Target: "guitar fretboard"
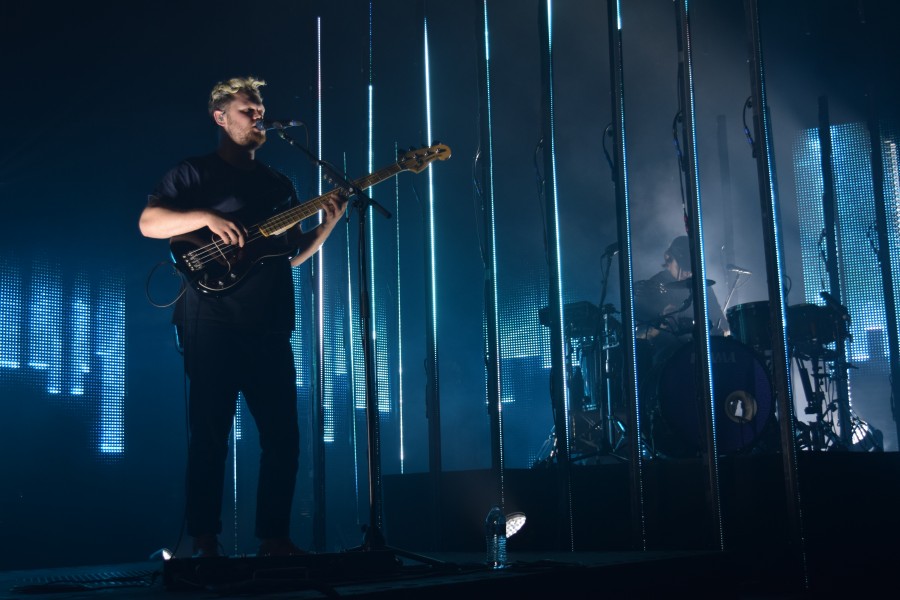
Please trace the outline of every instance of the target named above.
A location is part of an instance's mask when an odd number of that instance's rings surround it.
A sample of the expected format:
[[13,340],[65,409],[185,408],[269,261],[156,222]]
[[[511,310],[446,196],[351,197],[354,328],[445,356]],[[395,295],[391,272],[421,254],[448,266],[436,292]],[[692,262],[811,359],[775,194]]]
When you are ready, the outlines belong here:
[[[266,237],[281,234],[301,221],[313,215],[322,209],[325,200],[329,194],[324,194],[305,203],[269,218],[258,225],[259,232]],[[362,191],[395,175],[404,169],[396,163],[353,181],[352,185]]]

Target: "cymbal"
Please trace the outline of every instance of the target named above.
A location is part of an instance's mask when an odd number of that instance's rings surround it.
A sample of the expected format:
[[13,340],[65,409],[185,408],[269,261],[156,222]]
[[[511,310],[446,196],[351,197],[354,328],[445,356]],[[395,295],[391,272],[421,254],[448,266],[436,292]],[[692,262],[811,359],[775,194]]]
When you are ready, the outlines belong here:
[[[685,279],[673,282],[663,284],[668,288],[692,288],[693,277],[689,277]],[[706,279],[706,286],[709,287],[714,286],[716,282],[710,279]]]

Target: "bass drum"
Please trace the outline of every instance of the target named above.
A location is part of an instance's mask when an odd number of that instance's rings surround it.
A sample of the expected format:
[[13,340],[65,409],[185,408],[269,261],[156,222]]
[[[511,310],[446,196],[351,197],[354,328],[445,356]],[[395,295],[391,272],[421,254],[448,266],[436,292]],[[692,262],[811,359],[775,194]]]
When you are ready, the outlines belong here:
[[[755,351],[732,337],[715,336],[710,339],[717,440],[719,455],[747,452],[754,448],[766,432],[774,417],[772,386],[767,369]],[[650,428],[649,437],[655,456],[681,458],[696,456],[706,451],[705,430],[705,411],[697,395],[702,384],[696,378],[694,342],[690,341],[681,346],[655,369],[651,378],[648,401]]]

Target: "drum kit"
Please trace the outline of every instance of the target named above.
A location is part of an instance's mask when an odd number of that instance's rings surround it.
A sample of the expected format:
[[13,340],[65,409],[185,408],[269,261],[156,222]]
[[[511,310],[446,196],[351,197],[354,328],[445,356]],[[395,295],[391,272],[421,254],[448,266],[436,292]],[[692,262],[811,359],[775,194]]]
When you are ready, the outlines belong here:
[[[838,435],[840,410],[844,408],[852,421],[849,407],[839,406],[847,400],[834,393],[834,382],[846,381],[847,370],[853,367],[846,361],[842,348],[844,340],[849,339],[849,312],[832,298],[826,305],[802,304],[788,306],[786,312],[789,358],[795,365],[806,405],[803,409],[806,419],[795,419],[798,447],[802,450],[848,450],[848,444]],[[734,306],[728,316],[733,333],[771,362],[769,303],[763,301]],[[826,388],[832,389],[832,394],[826,393]],[[831,297],[823,292],[823,297]]]
[[[676,341],[663,352],[654,347],[654,337],[641,334],[668,326],[660,321],[636,322],[636,353],[642,429],[639,437],[631,435],[629,412],[626,402],[621,322],[616,318],[618,311],[610,305],[598,306],[585,301],[565,305],[563,312],[567,354],[566,364],[570,404],[570,460],[590,465],[609,460],[628,460],[631,439],[638,437],[644,458],[689,458],[705,453],[705,407],[700,405],[692,327],[669,338]],[[769,302],[763,301],[736,305],[725,311],[731,336],[710,335],[710,343],[718,450],[724,455],[773,451],[780,447],[775,396],[773,391]],[[797,421],[801,449],[828,449],[838,442],[830,415],[837,408],[826,400],[822,388],[826,376],[823,369],[826,362],[838,360],[833,349],[835,342],[849,337],[847,313],[828,306],[803,304],[787,307],[789,353],[798,363],[811,422]],[[555,459],[556,437],[553,432],[544,445],[545,462]],[[540,322],[550,326],[544,313]]]

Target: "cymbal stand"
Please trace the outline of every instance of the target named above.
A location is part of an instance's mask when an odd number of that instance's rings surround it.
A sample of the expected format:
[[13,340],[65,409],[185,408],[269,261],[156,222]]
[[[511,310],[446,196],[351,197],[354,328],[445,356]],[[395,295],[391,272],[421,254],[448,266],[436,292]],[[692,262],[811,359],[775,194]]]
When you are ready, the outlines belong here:
[[610,326],[611,315],[616,311],[613,305],[605,303],[608,289],[608,281],[612,259],[619,253],[619,243],[615,242],[607,247],[602,257],[606,260],[601,261],[602,286],[599,306],[601,311],[602,323],[600,334],[601,363],[600,374],[600,398],[595,399],[599,409],[602,399],[602,422],[605,434],[604,443],[606,452],[615,456],[615,452],[619,450],[625,441],[625,426],[614,417],[612,403],[614,395],[613,382],[613,365],[611,359],[611,349],[620,345],[620,341],[616,333]]
[[[822,383],[828,375],[822,367],[822,355],[815,351],[808,353],[799,352],[796,348],[794,354],[796,359],[807,404],[803,413],[814,417],[810,423],[801,422],[797,423],[798,441],[800,450],[824,451],[842,447],[841,441],[835,432],[831,423],[825,418],[837,409],[837,405],[834,401],[828,402]],[[806,367],[805,360],[809,360],[812,366],[812,372]]]
[[600,370],[601,382],[600,388],[603,402],[602,410],[605,435],[604,442],[608,453],[613,454],[620,449],[624,441],[624,425],[618,420],[614,414],[613,400],[617,391],[614,387],[614,365],[612,359],[612,349],[620,345],[620,341],[616,332],[610,326],[611,314],[616,311],[612,305],[601,306],[602,316],[602,328],[600,334],[600,341],[602,366]]

